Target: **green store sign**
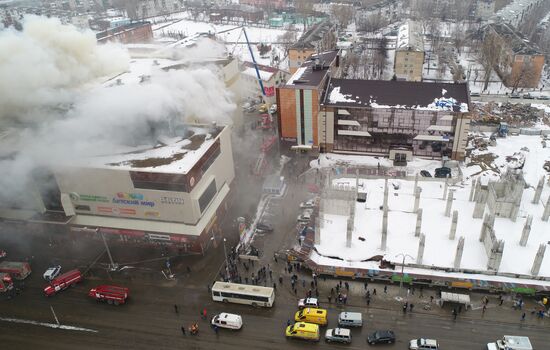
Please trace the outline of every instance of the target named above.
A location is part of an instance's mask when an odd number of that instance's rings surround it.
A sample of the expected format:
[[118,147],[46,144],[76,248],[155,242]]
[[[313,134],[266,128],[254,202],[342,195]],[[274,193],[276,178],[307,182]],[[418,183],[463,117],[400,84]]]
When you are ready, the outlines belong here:
[[107,203],[110,202],[109,198],[108,198],[104,196],[88,195],[84,194],[71,193],[70,195],[71,199],[75,201],[80,201],[99,202],[103,202]]

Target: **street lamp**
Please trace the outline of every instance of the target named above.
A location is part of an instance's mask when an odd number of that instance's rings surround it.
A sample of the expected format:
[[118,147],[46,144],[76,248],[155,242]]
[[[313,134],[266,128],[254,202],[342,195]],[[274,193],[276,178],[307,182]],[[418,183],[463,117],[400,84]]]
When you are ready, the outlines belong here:
[[414,258],[408,254],[400,253],[395,256],[396,258],[400,256],[402,256],[403,257],[402,264],[401,272],[400,287],[399,295],[402,296],[403,279],[404,275],[404,266],[406,257],[408,257],[414,260]]
[[[225,262],[225,266],[226,274],[228,277],[229,280],[229,274],[228,259],[227,255],[225,241],[226,243],[226,239],[224,236],[223,241],[224,254]],[[210,238],[210,240],[215,242],[215,238],[214,236]]]

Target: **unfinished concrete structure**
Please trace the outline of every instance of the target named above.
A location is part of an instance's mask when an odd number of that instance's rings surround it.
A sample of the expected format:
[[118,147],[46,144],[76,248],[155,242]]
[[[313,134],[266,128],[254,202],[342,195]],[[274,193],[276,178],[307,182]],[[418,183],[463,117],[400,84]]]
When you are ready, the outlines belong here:
[[319,207],[319,215],[316,219],[315,244],[321,244],[320,230],[324,227],[324,223],[323,214],[331,214],[347,216],[346,241],[346,247],[351,247],[352,233],[354,228],[353,225],[355,218],[355,203],[357,196],[357,186],[353,187],[352,186],[336,185],[331,184],[331,178],[330,173],[326,175],[327,183],[321,195],[321,199]]
[[451,210],[454,197],[454,190],[450,190],[448,195],[447,197],[447,201],[446,205],[445,214],[446,217],[450,217]]
[[421,230],[422,220],[422,216],[423,210],[421,209],[419,209],[415,212],[417,213],[416,224],[415,233],[415,237],[416,237],[420,236]]
[[460,267],[462,257],[464,248],[464,242],[465,240],[463,236],[461,236],[458,241],[455,256],[454,263],[453,265],[455,269],[459,269]]
[[416,262],[418,264],[422,264],[423,257],[424,253],[425,245],[425,236],[426,235],[422,234],[420,236]]
[[546,244],[542,243],[544,244],[540,244],[536,255],[531,269],[531,274],[535,276],[537,276],[539,273],[542,262],[543,261],[546,248]]
[[525,186],[525,181],[521,173],[515,173],[511,171],[507,171],[501,178],[499,181],[489,183],[488,190],[487,205],[491,214],[500,217],[504,217],[512,219],[512,221],[516,221]]
[[458,220],[458,211],[454,209],[453,213],[450,231],[449,238],[450,240],[454,240],[456,232]]

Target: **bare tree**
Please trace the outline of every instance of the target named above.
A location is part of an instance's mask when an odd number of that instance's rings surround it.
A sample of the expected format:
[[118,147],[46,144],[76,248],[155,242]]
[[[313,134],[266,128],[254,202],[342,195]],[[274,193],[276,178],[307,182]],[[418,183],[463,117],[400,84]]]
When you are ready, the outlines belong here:
[[382,16],[378,16],[373,14],[369,16],[365,19],[360,20],[357,24],[358,29],[363,31],[370,32],[374,32],[380,29],[388,24],[388,21]]
[[477,59],[482,66],[484,70],[483,83],[484,81],[483,91],[487,90],[488,85],[493,68],[495,68],[499,65],[502,49],[502,39],[497,35],[487,31],[482,42],[481,43],[481,47],[477,50],[478,54]]
[[304,32],[307,28],[307,19],[313,12],[313,5],[315,1],[313,0],[295,0],[295,6],[296,12],[302,16],[304,23]]
[[513,70],[509,75],[506,80],[507,80],[508,85],[512,87],[512,92],[515,92],[518,87],[528,87],[532,85],[533,81],[536,77],[535,68],[531,60],[526,60],[528,57],[524,57],[525,60],[518,71],[514,72]]
[[286,53],[289,49],[296,41],[297,39],[297,34],[293,27],[288,29],[288,30],[284,32],[281,36],[279,36],[277,40],[283,47]]
[[340,26],[341,28],[345,28],[352,22],[354,14],[354,10],[353,6],[345,4],[334,4],[332,7],[332,15],[336,20]]

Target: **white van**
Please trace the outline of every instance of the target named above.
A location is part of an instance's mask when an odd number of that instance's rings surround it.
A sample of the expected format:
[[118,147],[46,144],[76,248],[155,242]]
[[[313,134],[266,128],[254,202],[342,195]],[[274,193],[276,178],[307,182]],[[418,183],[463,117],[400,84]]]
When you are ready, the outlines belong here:
[[221,314],[216,315],[212,318],[211,323],[213,326],[217,326],[223,328],[238,330],[242,328],[243,323],[242,322],[242,316],[235,314],[223,313],[219,313]]

